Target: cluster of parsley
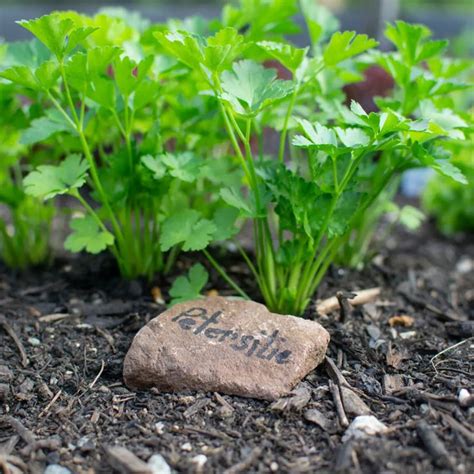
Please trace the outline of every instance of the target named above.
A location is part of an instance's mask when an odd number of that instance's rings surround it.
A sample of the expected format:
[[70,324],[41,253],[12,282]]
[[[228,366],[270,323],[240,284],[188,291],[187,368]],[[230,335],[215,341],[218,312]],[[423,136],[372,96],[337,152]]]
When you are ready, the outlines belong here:
[[[431,39],[427,27],[400,22],[388,26],[386,34],[397,50],[388,54],[376,50],[377,42],[364,35],[338,31],[338,21],[324,8],[309,0],[242,0],[238,6],[224,6],[221,18],[210,21],[197,18],[151,25],[135,17],[111,12],[89,17],[70,12],[54,13],[34,20],[18,22],[37,38],[29,46],[39,53],[27,60],[7,44],[11,64],[0,75],[18,94],[27,96],[35,108],[20,136],[33,155],[38,144],[54,150],[52,157],[21,179],[25,194],[44,201],[66,193],[79,201],[83,212],[71,221],[72,232],[64,243],[68,250],[97,253],[107,249],[114,255],[123,277],[152,276],[171,269],[180,251],[203,251],[213,266],[241,296],[248,297],[206,249],[211,243],[233,240],[253,274],[267,306],[273,311],[302,315],[330,265],[350,245],[350,255],[364,250],[356,233],[370,234],[380,215],[380,201],[391,201],[386,191],[396,177],[407,168],[427,166],[461,183],[466,178],[448,159],[444,141],[465,139],[471,128],[466,117],[455,111],[448,95],[467,86],[455,78],[467,65],[441,57],[447,42]],[[397,83],[392,96],[377,99],[378,112],[367,113],[356,101],[346,105],[342,86],[361,79],[362,70],[375,63],[386,70]],[[203,267],[198,265],[177,280],[171,292],[175,302],[198,296],[208,279]],[[251,257],[235,237],[245,220],[253,224],[255,257]],[[300,12],[304,18],[311,42],[307,49],[294,46],[287,38],[301,30],[294,18]],[[267,62],[278,64],[280,76]]]

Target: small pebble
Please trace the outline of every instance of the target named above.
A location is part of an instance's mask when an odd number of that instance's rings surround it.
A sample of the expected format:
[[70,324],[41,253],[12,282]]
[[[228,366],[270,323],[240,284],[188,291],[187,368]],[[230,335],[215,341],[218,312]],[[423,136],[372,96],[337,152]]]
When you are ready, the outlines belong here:
[[360,416],[357,416],[351,423],[347,429],[342,439],[343,443],[344,442],[350,439],[356,439],[383,433],[387,431],[388,429],[386,425],[378,420],[375,416],[371,415],[364,415]]
[[71,474],[70,470],[58,464],[51,464],[45,469],[44,474]]
[[270,465],[270,469],[272,472],[276,472],[279,470],[279,466],[278,463],[274,462],[273,461]]
[[473,406],[474,406],[474,396],[470,394],[468,390],[464,388],[460,390],[458,397],[459,403],[462,407],[469,408]]
[[164,457],[159,454],[156,454],[151,456],[147,463],[149,467],[150,467],[153,474],[171,474],[171,469],[170,467],[164,458]]
[[31,344],[33,346],[37,346],[41,345],[41,341],[38,339],[34,337],[30,337],[28,340],[29,344]]
[[155,431],[158,435],[162,435],[164,432],[165,424],[162,422],[158,422],[154,425]]
[[200,454],[196,456],[195,455],[192,459],[192,461],[196,466],[197,470],[201,470],[204,466],[208,459],[204,454]]
[[181,447],[182,450],[185,451],[192,451],[192,445],[188,442],[186,443],[184,443]]

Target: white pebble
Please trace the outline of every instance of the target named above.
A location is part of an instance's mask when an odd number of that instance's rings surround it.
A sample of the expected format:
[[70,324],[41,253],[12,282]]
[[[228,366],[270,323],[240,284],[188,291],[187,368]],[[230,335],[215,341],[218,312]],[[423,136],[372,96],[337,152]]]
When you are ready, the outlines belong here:
[[37,346],[41,345],[41,341],[37,338],[34,337],[30,337],[28,340],[29,344],[31,344],[33,346]]
[[155,431],[157,434],[162,435],[164,432],[165,424],[162,422],[158,422],[154,425]]
[[171,469],[170,467],[164,458],[159,454],[155,454],[150,457],[147,463],[151,470],[153,474],[171,474]]
[[469,391],[466,389],[464,388],[460,390],[458,397],[459,402],[461,406],[462,406],[466,405],[471,396]]
[[184,443],[181,447],[182,450],[185,451],[192,451],[192,445],[188,442],[186,443]]
[[388,430],[387,426],[378,420],[375,416],[371,415],[363,415],[355,418],[349,426],[346,431],[342,439],[343,443],[349,439],[354,438],[360,438],[374,435],[386,432]]
[[70,470],[60,465],[56,464],[51,464],[45,469],[44,474],[71,474]]
[[192,458],[192,462],[197,465],[196,466],[198,470],[203,468],[202,467],[204,466],[208,459],[204,454],[200,454],[195,456]]

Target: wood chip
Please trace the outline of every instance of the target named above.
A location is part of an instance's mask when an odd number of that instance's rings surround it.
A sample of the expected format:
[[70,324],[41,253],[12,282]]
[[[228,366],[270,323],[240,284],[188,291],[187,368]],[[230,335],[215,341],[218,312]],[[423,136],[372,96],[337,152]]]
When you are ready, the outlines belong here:
[[336,433],[337,429],[334,422],[326,417],[322,412],[317,409],[313,408],[313,409],[306,410],[304,414],[304,418],[308,421],[317,425],[325,431],[331,434]]
[[396,369],[400,368],[402,362],[408,358],[409,358],[409,354],[405,351],[396,352],[392,347],[391,341],[389,341],[386,355],[386,359],[387,365]]
[[13,329],[7,321],[4,315],[0,314],[0,326],[4,328],[5,332],[9,335],[14,342],[18,349],[20,353],[23,367],[25,367],[28,365],[29,361],[27,357],[26,352],[23,345],[21,341],[18,337]]
[[106,447],[107,460],[110,466],[122,474],[152,474],[151,468],[143,461],[125,447],[117,446]]
[[404,385],[403,381],[402,376],[397,374],[393,375],[389,374],[385,374],[383,378],[383,385],[385,394],[389,395],[396,391],[400,390]]
[[311,399],[311,390],[307,384],[302,383],[294,389],[286,396],[281,398],[273,403],[270,407],[271,410],[280,411],[295,410],[299,410],[306,406]]
[[70,317],[72,316],[68,313],[53,313],[55,314],[50,314],[42,316],[41,316],[37,319],[42,322],[49,323],[59,321]]
[[0,381],[3,382],[11,382],[13,379],[13,374],[11,370],[5,365],[0,365]]
[[344,409],[348,413],[355,416],[371,414],[371,410],[352,388],[340,371],[332,359],[326,356],[326,369],[333,382],[336,383],[339,388],[340,394]]
[[210,403],[210,399],[205,398],[197,400],[191,407],[189,407],[183,414],[184,418],[189,418],[193,416]]
[[166,304],[165,303],[164,298],[163,299],[161,288],[157,286],[154,286],[151,290],[151,294],[153,299],[155,303],[162,305]]
[[232,405],[226,401],[226,399],[221,395],[215,391],[214,395],[217,401],[221,406],[221,410],[220,411],[221,415],[228,416],[232,415],[234,411],[234,409]]
[[405,327],[409,327],[413,326],[414,322],[414,318],[410,316],[406,315],[395,315],[390,318],[389,318],[388,322],[391,327],[400,326]]
[[[363,290],[354,292],[355,297],[347,300],[352,306],[362,305],[374,301],[379,297],[381,293],[381,288],[379,287]],[[340,309],[340,304],[336,295],[332,297],[321,301],[316,304],[316,311],[321,315],[329,314],[331,312]]]

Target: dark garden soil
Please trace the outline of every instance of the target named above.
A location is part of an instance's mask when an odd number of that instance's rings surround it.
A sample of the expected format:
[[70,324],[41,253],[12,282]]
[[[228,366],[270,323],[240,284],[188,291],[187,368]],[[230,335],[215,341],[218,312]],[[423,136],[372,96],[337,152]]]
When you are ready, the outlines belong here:
[[[315,472],[412,473],[449,472],[474,473],[473,399],[458,398],[461,388],[472,390],[474,295],[474,242],[466,237],[452,242],[437,236],[429,224],[418,236],[400,233],[388,240],[386,254],[362,272],[331,269],[317,296],[324,299],[336,293],[380,286],[383,291],[378,299],[361,307],[346,308],[343,323],[339,311],[318,320],[332,334],[328,355],[338,368],[331,370],[331,362],[319,367],[306,378],[304,387],[310,391],[310,400],[296,400],[280,411],[272,403],[210,393],[167,394],[129,391],[122,383],[122,361],[136,331],[165,308],[154,301],[150,287],[140,282],[121,283],[108,259],[83,257],[57,262],[53,269],[15,275],[2,268],[0,275],[0,447],[0,469],[7,458],[29,472],[42,472],[48,464],[61,464],[75,473],[112,472],[106,446],[120,444],[145,461],[153,454],[161,454],[175,471],[212,473]],[[345,406],[338,416],[333,393],[340,393],[341,382],[339,373],[389,430],[384,434],[343,442],[345,414],[351,422],[358,407]],[[254,295],[251,279],[235,258],[230,271]],[[217,277],[208,286],[226,294]],[[307,421],[309,408],[316,409],[317,422]],[[166,295],[168,282],[156,282]],[[316,318],[313,308],[306,316]]]

